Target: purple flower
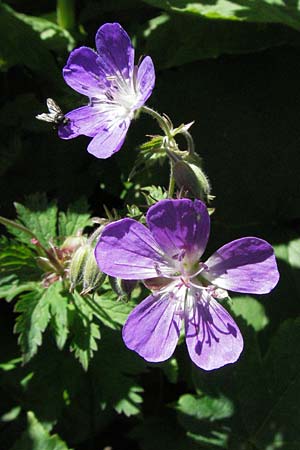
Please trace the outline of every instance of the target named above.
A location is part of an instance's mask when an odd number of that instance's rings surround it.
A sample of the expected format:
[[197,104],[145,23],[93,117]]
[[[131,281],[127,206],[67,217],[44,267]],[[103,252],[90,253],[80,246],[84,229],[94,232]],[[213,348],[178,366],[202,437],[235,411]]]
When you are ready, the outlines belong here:
[[96,35],[96,44],[97,52],[87,47],[81,47],[72,51],[66,65],[63,70],[63,75],[66,82],[73,89],[89,98],[89,104],[74,110],[66,114],[67,124],[59,127],[59,136],[64,139],[70,139],[82,134],[93,138],[88,147],[88,152],[99,158],[107,158],[120,149],[123,143],[135,110],[142,107],[151,94],[155,83],[155,75],[153,63],[149,55],[144,58],[138,67],[134,65],[134,49],[129,37],[119,23],[107,23],[100,27]]
[[133,219],[123,219],[107,225],[96,247],[95,256],[101,271],[115,277],[126,279],[144,280],[145,285],[152,289],[153,293],[139,304],[130,314],[123,329],[123,338],[127,347],[135,351],[146,360],[152,362],[164,361],[172,355],[179,339],[181,325],[184,320],[186,342],[190,357],[196,365],[206,370],[216,369],[237,360],[243,348],[243,339],[239,329],[230,314],[215,300],[226,297],[226,290],[244,293],[261,294],[270,292],[278,282],[279,276],[273,250],[270,244],[260,238],[248,237],[230,242],[219,249],[205,262],[200,261],[208,240],[210,229],[210,219],[205,204],[198,200],[181,199],[160,201],[149,209],[147,216],[148,228]]

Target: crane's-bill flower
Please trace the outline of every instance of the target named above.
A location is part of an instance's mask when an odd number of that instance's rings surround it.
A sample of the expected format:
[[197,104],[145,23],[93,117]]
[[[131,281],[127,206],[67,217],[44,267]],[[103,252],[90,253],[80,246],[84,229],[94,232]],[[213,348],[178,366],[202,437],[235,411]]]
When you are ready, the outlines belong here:
[[101,271],[115,277],[126,279],[143,280],[146,286],[152,290],[152,294],[140,303],[130,314],[123,328],[123,339],[128,348],[134,350],[148,362],[159,362],[168,359],[173,353],[179,339],[182,322],[185,326],[185,337],[190,357],[197,366],[206,370],[216,369],[237,360],[243,348],[243,338],[237,325],[225,308],[217,301],[227,296],[227,290],[243,293],[262,294],[270,292],[278,282],[279,276],[273,249],[269,243],[256,237],[246,237],[230,242],[219,249],[204,262],[200,261],[206,247],[210,230],[210,218],[205,204],[198,200],[181,199],[179,200],[163,200],[150,207],[147,216],[148,228],[135,220],[126,218],[107,225],[96,247],[95,256]]
[[88,147],[88,152],[99,158],[108,158],[120,149],[124,141],[135,110],[143,106],[151,94],[155,83],[155,73],[153,63],[150,57],[146,56],[141,62],[139,66],[134,66],[134,49],[127,33],[118,23],[106,23],[98,29],[95,40],[97,52],[87,47],[81,47],[72,51],[66,65],[63,70],[63,75],[66,82],[73,89],[89,98],[89,104],[74,110],[66,114],[67,123],[59,126],[59,136],[64,139],[70,139],[82,134],[93,138]]

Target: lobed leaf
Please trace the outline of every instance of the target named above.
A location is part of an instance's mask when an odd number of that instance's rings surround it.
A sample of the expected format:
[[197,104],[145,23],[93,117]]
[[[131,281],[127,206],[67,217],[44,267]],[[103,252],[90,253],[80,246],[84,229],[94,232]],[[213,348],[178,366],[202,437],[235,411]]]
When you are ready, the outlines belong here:
[[[27,197],[25,206],[19,203],[15,203],[15,206],[20,223],[22,224],[35,234],[41,244],[47,247],[49,245],[49,241],[53,241],[56,236],[57,207],[55,202],[48,203],[47,198],[45,194],[38,193]],[[8,227],[9,231],[18,239],[22,242],[29,243],[28,235],[21,231],[11,227]]]
[[77,201],[71,204],[67,211],[68,212],[60,212],[58,219],[58,232],[60,236],[65,237],[74,235],[78,232],[83,230],[86,227],[92,225],[91,218],[88,209],[89,209],[88,204],[85,198],[82,198]]
[[50,305],[52,298],[56,292],[56,287],[54,283],[46,290],[37,289],[22,296],[15,305],[15,312],[19,313],[15,325],[14,332],[19,334],[18,341],[21,347],[23,359],[26,364],[37,352],[38,347],[42,344],[42,336],[47,327],[50,320]]
[[27,420],[28,422],[27,429],[22,435],[16,442],[11,450],[68,450],[66,443],[56,434],[51,436],[44,426],[38,421],[33,412],[29,411],[27,414]]

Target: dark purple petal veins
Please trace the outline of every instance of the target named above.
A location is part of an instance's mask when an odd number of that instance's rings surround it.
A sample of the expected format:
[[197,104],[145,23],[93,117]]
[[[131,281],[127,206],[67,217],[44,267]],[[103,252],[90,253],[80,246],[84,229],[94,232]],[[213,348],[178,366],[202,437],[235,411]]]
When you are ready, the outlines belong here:
[[190,300],[190,304],[192,305],[186,313],[185,322],[185,327],[186,341],[190,357],[197,366],[205,370],[212,370],[234,362],[238,359],[243,349],[243,339],[239,329],[234,321],[228,312],[208,294],[203,292],[202,295],[196,294],[195,298]]
[[181,262],[183,259],[187,259],[190,264],[197,262],[204,252],[208,240],[210,229],[210,219],[205,204],[199,200],[192,201],[188,199],[181,199],[179,200],[163,200],[152,206],[149,210],[147,216],[147,223],[154,237],[160,246],[171,258],[176,259]]
[[99,61],[104,72],[109,76],[114,75],[117,73],[126,79],[132,78],[132,76],[134,65],[134,49],[131,43],[129,36],[121,26],[119,23],[107,23],[100,27],[96,35],[96,47],[100,57]]

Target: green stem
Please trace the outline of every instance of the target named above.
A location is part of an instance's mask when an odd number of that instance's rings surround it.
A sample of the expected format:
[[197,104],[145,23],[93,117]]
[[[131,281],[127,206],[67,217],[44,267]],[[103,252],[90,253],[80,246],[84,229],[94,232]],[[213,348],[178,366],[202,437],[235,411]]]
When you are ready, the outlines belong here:
[[74,29],[76,24],[75,15],[75,0],[57,0],[57,5],[56,9],[57,15],[57,22],[59,26],[67,30],[72,30]]
[[165,134],[165,135],[169,137],[169,130],[163,118],[159,113],[152,109],[146,106],[144,106],[140,108],[141,113],[142,112],[144,112],[150,115],[155,119],[157,120],[160,127]]
[[187,131],[182,131],[181,133],[185,138],[187,142],[188,147],[188,151],[190,155],[195,153],[195,147],[193,138],[191,134]]
[[170,158],[170,175],[168,191],[168,198],[173,198],[174,193],[175,189],[175,185],[174,170],[174,163]]

